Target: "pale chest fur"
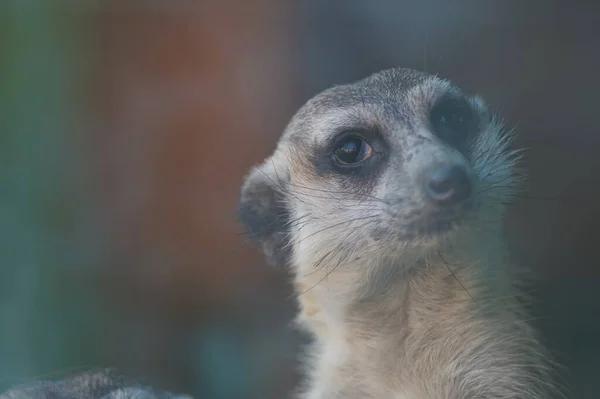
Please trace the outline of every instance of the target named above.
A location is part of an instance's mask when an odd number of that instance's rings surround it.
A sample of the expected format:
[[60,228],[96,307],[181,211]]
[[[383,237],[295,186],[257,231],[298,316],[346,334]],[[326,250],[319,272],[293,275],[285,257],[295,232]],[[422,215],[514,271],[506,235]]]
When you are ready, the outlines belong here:
[[[305,277],[297,282],[297,290],[304,293],[298,297],[301,308],[299,322],[314,335],[315,341],[307,359],[308,389],[300,398],[313,399],[361,398],[434,399],[490,398],[495,399],[514,397],[543,398],[532,390],[538,389],[534,380],[544,374],[540,349],[530,329],[521,319],[523,315],[511,292],[496,292],[487,299],[478,300],[471,297],[479,291],[475,287],[470,294],[453,277],[461,277],[463,285],[474,285],[467,274],[458,272],[458,276],[451,276],[447,269],[433,266],[404,280],[400,278],[381,295],[356,301],[345,307],[340,304],[324,284],[316,284]],[[529,396],[520,396],[529,389]],[[331,303],[325,301],[329,295]]]

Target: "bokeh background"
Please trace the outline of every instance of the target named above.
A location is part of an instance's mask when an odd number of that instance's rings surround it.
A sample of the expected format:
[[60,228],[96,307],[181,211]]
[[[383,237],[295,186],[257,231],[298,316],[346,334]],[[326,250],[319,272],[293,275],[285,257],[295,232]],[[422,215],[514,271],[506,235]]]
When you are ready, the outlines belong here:
[[600,135],[598,129],[600,78],[600,11],[594,2],[538,1],[397,1],[255,0],[251,1],[185,0],[0,0],[0,392],[26,379],[108,364],[157,386],[207,399],[283,398],[298,381],[296,355],[301,339],[289,326],[294,309],[285,272],[267,267],[257,248],[247,244],[234,212],[244,172],[268,155],[293,112],[313,94],[333,84],[345,83],[390,66],[406,66],[440,74],[481,95],[521,133],[517,145],[530,148],[526,156],[530,194],[511,208],[506,223],[506,237],[518,261],[533,269],[538,279],[537,317],[548,344],[567,368],[564,374],[575,398],[600,398],[600,265],[597,234],[600,227]]

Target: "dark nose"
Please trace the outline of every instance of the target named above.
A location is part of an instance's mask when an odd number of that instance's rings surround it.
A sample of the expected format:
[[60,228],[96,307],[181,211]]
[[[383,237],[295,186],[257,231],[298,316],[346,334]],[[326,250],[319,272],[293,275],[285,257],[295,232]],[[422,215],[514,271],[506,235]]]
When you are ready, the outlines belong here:
[[471,193],[471,182],[464,168],[456,165],[440,165],[432,168],[425,174],[425,192],[429,199],[441,206],[447,206],[454,205],[467,199]]

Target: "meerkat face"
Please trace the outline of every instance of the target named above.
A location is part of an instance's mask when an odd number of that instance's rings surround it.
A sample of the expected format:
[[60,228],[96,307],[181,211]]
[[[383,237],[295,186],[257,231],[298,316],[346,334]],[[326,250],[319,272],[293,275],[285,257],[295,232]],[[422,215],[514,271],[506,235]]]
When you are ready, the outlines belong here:
[[316,264],[335,259],[338,264],[351,263],[357,259],[376,261],[414,251],[432,251],[467,230],[499,229],[489,223],[499,224],[503,201],[514,188],[513,166],[516,155],[509,150],[510,139],[489,114],[483,101],[475,96],[468,95],[448,81],[413,70],[394,69],[381,72],[352,84],[334,87],[319,94],[302,107],[289,124],[272,156],[250,172],[243,186],[239,212],[241,220],[252,237],[260,242],[269,260],[274,263]]

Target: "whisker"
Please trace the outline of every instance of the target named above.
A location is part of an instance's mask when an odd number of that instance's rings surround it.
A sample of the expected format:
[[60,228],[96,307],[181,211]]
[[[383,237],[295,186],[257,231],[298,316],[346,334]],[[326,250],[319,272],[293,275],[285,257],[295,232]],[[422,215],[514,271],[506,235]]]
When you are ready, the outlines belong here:
[[[273,185],[276,190],[281,193],[286,193],[286,191],[284,191],[284,186],[275,167],[274,161],[271,158],[271,160],[277,181],[276,183],[267,173],[266,173],[261,169],[259,167],[259,172],[269,180]],[[289,192],[287,193],[289,194],[300,202],[305,203],[303,200],[293,195],[293,193]]]
[[[314,191],[326,193],[330,194],[349,195],[353,196],[355,198],[356,196],[368,198],[385,204],[389,204],[386,201],[370,194],[363,193],[359,192],[339,191],[329,190],[310,187],[300,185],[289,182],[283,183],[279,176],[279,175],[275,166],[274,160],[271,160],[272,164],[277,180],[277,183],[265,172],[259,169],[262,174],[272,182],[274,186],[285,191],[285,187],[288,186],[298,188],[304,190]],[[289,189],[284,192],[293,193]]]
[[[305,190],[320,192],[329,194],[333,194],[346,195],[353,196],[352,200],[355,201],[354,197],[358,196],[361,197],[373,200],[374,201],[383,203],[387,205],[390,204],[386,201],[373,195],[359,192],[351,192],[345,191],[329,190],[310,187],[303,186],[291,183],[288,183],[289,186],[300,189]],[[332,198],[330,197],[320,197],[323,198]]]
[[[568,202],[570,201],[577,202],[580,200],[576,198],[562,198],[552,197],[536,196],[526,195],[515,193],[498,193],[497,195],[504,198],[514,198],[521,199],[538,200],[543,201],[564,202]],[[504,187],[495,187],[500,189]]]
[[440,258],[446,266],[449,271],[453,277],[457,282],[467,293],[471,298],[472,299],[474,299],[472,295],[470,293],[464,286],[456,276],[454,272],[452,270],[439,251],[437,251],[437,253]]
[[[316,287],[324,281],[335,271],[347,260],[352,251],[347,251],[342,257],[338,259],[336,265],[314,284],[310,287],[304,291],[297,294],[296,297],[298,297],[308,292]],[[339,244],[333,249],[325,254],[318,262],[320,264],[326,259],[331,257],[335,253],[341,253],[340,249],[344,243],[355,231],[363,228],[378,221],[372,220],[364,223],[360,226],[353,230],[351,230],[344,240],[341,240]],[[304,277],[305,277],[315,272],[315,271],[307,273]]]
[[348,223],[364,220],[376,218],[380,217],[379,213],[372,215],[360,217],[349,219],[339,222],[335,223],[317,231],[312,233],[307,236],[296,242],[297,244],[302,242],[307,239],[328,230]]

